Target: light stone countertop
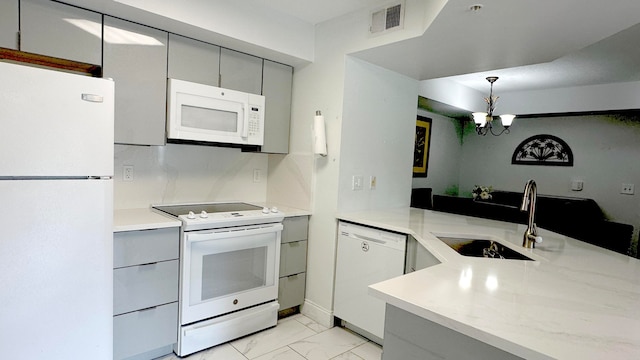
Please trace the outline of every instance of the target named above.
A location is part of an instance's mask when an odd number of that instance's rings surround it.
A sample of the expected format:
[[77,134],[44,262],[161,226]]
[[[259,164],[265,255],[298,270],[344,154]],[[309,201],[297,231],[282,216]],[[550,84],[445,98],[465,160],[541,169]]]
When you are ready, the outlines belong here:
[[113,231],[116,232],[131,231],[155,229],[181,226],[181,222],[179,220],[161,214],[154,211],[150,208],[136,208],[132,209],[118,209],[114,210],[114,216]]
[[[544,241],[533,249],[526,249],[521,246],[525,225],[516,224],[411,208],[383,210],[339,214],[339,219],[390,230],[411,235],[443,263],[370,286],[369,293],[394,306],[526,359],[640,359],[640,260],[623,255],[539,228]],[[470,235],[477,238],[495,239],[537,261],[504,260],[466,257],[459,254],[437,239],[436,235]]]

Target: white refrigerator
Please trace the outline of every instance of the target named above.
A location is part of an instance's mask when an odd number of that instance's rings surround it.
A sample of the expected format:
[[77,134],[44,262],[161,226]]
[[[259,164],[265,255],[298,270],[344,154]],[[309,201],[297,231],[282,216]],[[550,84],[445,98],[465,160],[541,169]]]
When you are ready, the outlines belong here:
[[112,223],[113,219],[113,145],[114,81],[26,66],[0,62],[0,345],[0,357],[7,359],[112,359],[113,249]]

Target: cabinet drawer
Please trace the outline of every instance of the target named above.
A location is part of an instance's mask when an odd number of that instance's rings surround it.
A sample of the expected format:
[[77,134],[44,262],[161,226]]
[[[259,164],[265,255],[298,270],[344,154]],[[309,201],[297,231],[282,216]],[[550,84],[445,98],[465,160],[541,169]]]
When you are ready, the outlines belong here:
[[299,216],[295,217],[291,217],[283,219],[283,226],[284,228],[282,232],[281,242],[284,243],[295,241],[305,240],[308,239],[308,216]]
[[287,276],[307,271],[306,270],[307,239],[302,241],[290,242],[282,244],[281,245],[280,265],[279,276],[282,277]]
[[128,267],[114,270],[114,315],[118,315],[124,313],[147,308],[176,301],[178,300],[178,260],[167,261],[151,264]]
[[296,306],[301,305],[304,301],[305,293],[306,273],[300,273],[292,276],[284,277],[279,279],[278,300],[280,306],[279,310],[287,309]]
[[175,259],[179,258],[179,227],[159,229],[140,231],[131,231],[114,233],[114,268],[144,264]]
[[156,349],[177,342],[178,324],[178,303],[175,302],[153,308],[134,312],[114,317],[113,324],[114,337],[113,342],[113,359],[121,359]]

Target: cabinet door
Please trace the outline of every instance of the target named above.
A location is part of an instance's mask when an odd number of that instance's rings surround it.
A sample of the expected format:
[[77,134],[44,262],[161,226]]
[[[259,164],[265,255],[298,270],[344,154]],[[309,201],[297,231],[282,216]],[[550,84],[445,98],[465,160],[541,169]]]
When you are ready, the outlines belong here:
[[113,273],[113,284],[114,288],[113,297],[113,314],[117,315],[162,304],[173,302],[178,300],[178,276],[179,278],[178,260],[174,260],[115,269]]
[[210,44],[173,34],[169,34],[168,59],[168,77],[171,78],[185,80],[213,86],[219,86],[219,77],[220,47]]
[[220,87],[240,91],[261,95],[262,93],[262,74],[263,60],[260,58],[228,49],[222,48],[220,59]]
[[145,358],[147,359],[157,357],[153,356],[143,357],[143,353],[157,349],[167,345],[171,345],[177,341],[178,327],[178,302],[172,303],[125,314],[113,317],[113,359],[118,360],[128,358],[135,355],[140,355],[139,359]]
[[279,278],[278,301],[280,306],[279,311],[303,304],[305,297],[306,273],[301,273],[286,277]]
[[260,151],[268,153],[279,153],[284,154],[288,153],[289,147],[289,142],[291,107],[292,85],[293,67],[273,62],[268,60],[264,60],[263,77],[263,94],[265,97],[265,103],[264,145]]
[[17,50],[18,48],[19,15],[19,0],[2,0],[0,3],[0,47],[2,47]]
[[22,0],[20,7],[20,47],[22,51],[50,56],[99,65],[102,61],[102,15],[98,13],[51,1],[37,0]]
[[118,268],[144,264],[175,259],[179,257],[179,227],[171,227],[173,228],[118,232],[114,233],[114,252],[113,256],[114,268]]
[[294,217],[288,217],[283,220],[283,228],[281,238],[281,242],[284,243],[304,240],[308,239],[308,223],[309,219],[308,216],[298,216]]
[[298,273],[306,272],[307,242],[307,240],[302,241],[290,242],[281,244],[280,266],[279,275],[281,277],[292,275]]
[[115,98],[116,102],[115,115],[115,142],[125,144],[150,145],[165,145],[166,86],[167,70],[167,49],[168,33],[159,30],[107,16],[104,17],[104,49],[103,70],[104,76],[115,79]]

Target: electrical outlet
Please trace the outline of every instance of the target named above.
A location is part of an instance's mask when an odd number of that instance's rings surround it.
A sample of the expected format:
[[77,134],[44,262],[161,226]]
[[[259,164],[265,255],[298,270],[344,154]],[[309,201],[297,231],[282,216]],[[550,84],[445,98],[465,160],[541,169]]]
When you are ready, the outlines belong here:
[[361,175],[354,175],[352,178],[352,190],[356,191],[358,190],[362,190],[363,188],[363,176]]
[[370,190],[374,190],[376,189],[377,181],[376,176],[371,175],[369,181],[369,188]]
[[633,195],[634,193],[634,184],[623,183],[621,189],[620,193],[623,194],[629,195]]
[[253,182],[255,183],[259,183],[261,180],[261,170],[259,169],[254,169],[253,172]]
[[123,181],[133,181],[134,179],[134,166],[132,165],[124,165],[123,168]]

